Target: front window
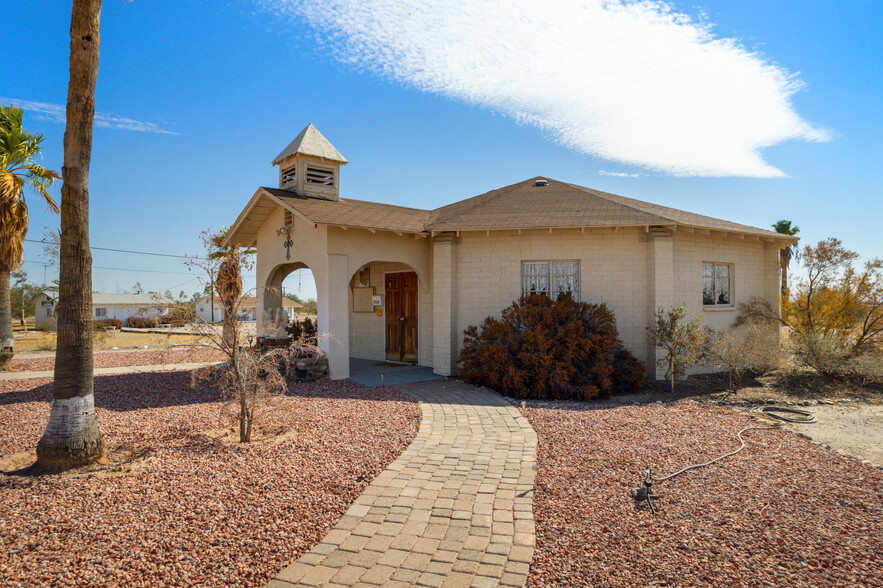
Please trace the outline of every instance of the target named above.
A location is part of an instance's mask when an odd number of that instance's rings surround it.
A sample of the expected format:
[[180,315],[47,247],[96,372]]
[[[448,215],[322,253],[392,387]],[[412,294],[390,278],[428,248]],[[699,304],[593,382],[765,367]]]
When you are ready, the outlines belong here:
[[555,300],[559,300],[570,297],[579,300],[579,261],[522,261],[521,295],[528,295],[537,294],[549,296]]
[[107,309],[105,308],[96,308],[95,311],[95,316],[98,317],[106,317],[107,315]]
[[703,300],[703,306],[710,306],[721,305],[724,306],[732,306],[732,266],[728,264],[705,262],[702,264]]

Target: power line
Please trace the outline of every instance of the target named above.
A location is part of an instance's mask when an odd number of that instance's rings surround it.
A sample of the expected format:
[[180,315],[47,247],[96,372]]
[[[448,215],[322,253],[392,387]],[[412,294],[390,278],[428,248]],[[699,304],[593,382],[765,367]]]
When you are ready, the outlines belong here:
[[[124,268],[101,266],[94,266],[93,264],[92,269],[114,270],[123,271],[131,271],[145,273],[175,274],[182,275],[192,275],[191,272],[175,272],[156,270],[151,270],[131,268]],[[48,262],[29,260],[25,260],[21,263],[28,263],[46,266],[58,267],[58,264],[53,262]],[[251,277],[251,278],[256,277],[255,275],[242,274],[242,278]],[[198,275],[193,278],[202,277]]]
[[[205,258],[183,255],[149,252],[99,247],[90,245],[90,249],[97,250],[123,253],[156,256],[177,258],[181,258],[191,260],[205,260]],[[50,243],[44,240],[25,239],[26,242],[45,244]]]
[[[116,270],[121,271],[131,271],[143,273],[156,273],[167,274],[190,275],[190,272],[176,272],[153,270],[149,270],[137,268],[124,268],[100,266],[94,266],[93,264],[92,269]],[[42,262],[38,261],[26,260],[22,262],[54,267],[58,267],[57,263]]]

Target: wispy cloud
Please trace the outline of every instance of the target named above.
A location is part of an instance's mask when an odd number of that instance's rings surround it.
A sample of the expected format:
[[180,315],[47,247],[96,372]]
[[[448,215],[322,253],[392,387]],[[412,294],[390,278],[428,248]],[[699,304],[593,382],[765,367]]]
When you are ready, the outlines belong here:
[[[94,116],[94,127],[163,134],[176,135],[177,133],[167,130],[154,123],[135,120],[108,113],[96,112]],[[35,119],[49,122],[66,123],[66,107],[62,105],[36,102],[11,98],[0,97],[0,103],[16,105],[23,110],[34,114]]]
[[591,0],[295,0],[256,0],[272,11],[309,23],[322,45],[340,61],[417,88],[481,105],[543,129],[563,144],[587,154],[675,175],[772,177],[786,175],[763,160],[760,149],[789,140],[826,141],[830,134],[803,120],[795,111],[790,97],[803,86],[795,75],[732,39],[716,37],[707,23],[688,17],[665,1]]
[[598,173],[599,175],[616,177],[635,178],[641,177],[645,174],[639,173],[617,172],[613,171],[599,170]]

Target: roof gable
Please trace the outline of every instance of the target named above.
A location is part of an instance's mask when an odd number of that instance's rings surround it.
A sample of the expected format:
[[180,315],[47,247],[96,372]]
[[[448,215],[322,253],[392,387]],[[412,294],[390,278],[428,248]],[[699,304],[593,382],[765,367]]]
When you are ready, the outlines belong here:
[[315,157],[344,164],[348,163],[347,159],[324,137],[312,123],[306,126],[285,149],[273,160],[272,164],[276,165],[286,158],[295,155],[303,155]]
[[669,222],[660,216],[600,197],[600,193],[588,193],[564,182],[550,181],[545,185],[534,185],[543,178],[538,177],[502,188],[437,209],[433,213],[428,229],[438,231],[457,230],[522,229],[539,228],[660,224]]

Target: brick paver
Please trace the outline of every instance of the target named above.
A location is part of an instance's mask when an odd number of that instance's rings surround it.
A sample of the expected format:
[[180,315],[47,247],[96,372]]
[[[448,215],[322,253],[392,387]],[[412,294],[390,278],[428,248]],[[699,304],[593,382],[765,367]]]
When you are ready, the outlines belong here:
[[414,585],[425,586],[524,586],[535,543],[532,503],[536,460],[536,435],[519,410],[493,392],[457,382],[445,380],[399,386],[422,404],[422,422],[415,440],[388,468],[376,477],[322,542],[277,575],[267,586],[279,588],[298,586]]

